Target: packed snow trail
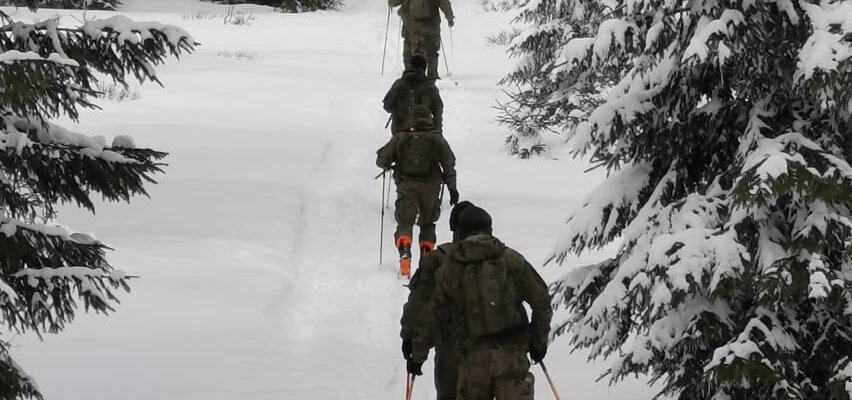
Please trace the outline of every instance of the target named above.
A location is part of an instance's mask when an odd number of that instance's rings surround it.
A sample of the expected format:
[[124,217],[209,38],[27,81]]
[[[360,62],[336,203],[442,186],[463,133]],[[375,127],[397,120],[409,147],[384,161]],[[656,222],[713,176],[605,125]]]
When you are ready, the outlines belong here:
[[[158,70],[166,88],[143,85],[139,101],[102,102],[103,112],[84,112],[77,130],[88,133],[133,134],[140,145],[170,152],[167,171],[151,189],[151,199],[138,198],[131,204],[101,204],[95,217],[73,209],[62,210],[61,222],[83,231],[91,231],[116,249],[109,257],[114,265],[140,277],[112,317],[84,315],[59,336],[47,336],[43,343],[30,336],[13,338],[15,356],[37,380],[47,399],[198,400],[307,399],[397,399],[403,394],[405,371],[398,345],[399,316],[407,291],[394,275],[395,250],[391,247],[392,212],[386,216],[385,268],[377,269],[381,182],[376,179],[375,150],[389,138],[380,101],[393,79],[401,72],[395,37],[390,38],[385,76],[379,74],[386,13],[382,2],[353,4],[344,11],[289,15],[252,8],[255,18],[249,26],[224,25],[220,17],[223,7],[186,0],[127,0],[128,17],[139,20],[155,20],[185,26],[202,45],[198,52]],[[499,79],[511,65],[500,47],[486,46],[485,36],[507,26],[509,16],[483,12],[476,1],[456,4],[454,83],[439,81],[445,104],[445,134],[457,155],[461,196],[485,207],[495,218],[495,234],[539,265],[553,244],[562,220],[595,180],[583,174],[583,165],[568,161],[516,160],[502,153],[503,130],[493,123]],[[651,392],[640,383],[612,389],[594,380],[603,367],[586,365],[583,354],[571,355],[564,339],[552,347],[546,361],[564,395],[590,400],[641,398]],[[415,390],[414,399],[433,398],[430,361]],[[544,377],[536,370],[538,398],[550,398]],[[439,241],[447,240],[446,207],[438,228]],[[548,267],[545,276],[561,275],[563,268]],[[40,17],[52,17],[59,11],[43,10]],[[31,19],[29,12],[18,10],[16,17]],[[398,32],[396,16],[389,31]]]

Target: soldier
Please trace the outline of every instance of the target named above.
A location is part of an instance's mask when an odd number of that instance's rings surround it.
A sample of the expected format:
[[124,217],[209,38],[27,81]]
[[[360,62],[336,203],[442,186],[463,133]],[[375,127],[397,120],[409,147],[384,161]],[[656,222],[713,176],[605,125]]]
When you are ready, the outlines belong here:
[[440,133],[434,129],[432,115],[426,106],[418,105],[413,108],[413,123],[409,129],[400,132],[392,137],[388,143],[377,151],[377,164],[381,169],[394,169],[394,178],[397,188],[397,199],[395,205],[395,217],[397,224],[395,235],[395,243],[400,255],[400,276],[410,277],[410,266],[413,226],[416,220],[420,228],[419,241],[421,256],[432,250],[436,241],[435,224],[440,214],[440,195],[442,183],[446,183],[450,196],[450,204],[455,205],[458,201],[459,195],[456,183],[455,157],[448,143]]
[[401,6],[398,13],[402,20],[402,35],[404,39],[404,59],[408,62],[414,55],[419,54],[424,56],[428,65],[428,76],[432,79],[439,79],[438,72],[438,53],[441,41],[441,34],[440,29],[441,21],[439,10],[443,11],[450,27],[454,27],[454,16],[450,0],[388,0],[389,7]]
[[[435,285],[435,274],[444,261],[451,243],[446,243],[439,246],[420,260],[419,267],[408,285],[410,292],[407,303],[403,306],[403,315],[401,321],[402,352],[405,359],[409,360],[412,350],[412,340],[417,329],[426,329],[427,323],[423,315],[425,306],[430,298]],[[459,342],[452,337],[452,333],[458,331],[451,326],[458,326],[460,322],[447,319],[442,321],[440,331],[432,333],[435,340],[434,382],[437,394],[437,400],[455,400],[458,380],[458,370],[459,357],[456,345]],[[474,204],[466,201],[461,201],[451,211],[449,219],[449,226],[453,234],[453,242],[458,241],[457,222],[459,213]]]
[[409,66],[400,78],[396,80],[387,93],[383,100],[383,106],[386,112],[391,113],[391,129],[392,135],[411,126],[411,113],[415,105],[425,105],[433,115],[434,128],[440,131],[442,127],[443,104],[439,91],[432,80],[428,79],[425,74],[426,68],[426,60],[421,56],[417,55],[412,58]]
[[[473,206],[461,212],[456,228],[460,240],[449,247],[443,264],[436,273],[434,290],[426,308],[431,328],[418,328],[415,334],[407,367],[410,374],[419,375],[429,350],[436,342],[434,333],[445,319],[464,321],[457,327],[450,324],[449,329],[458,329],[457,337],[460,354],[458,373],[457,400],[533,400],[534,379],[529,370],[527,351],[534,362],[540,362],[545,357],[552,315],[551,302],[545,282],[523,256],[505,245],[491,234],[491,217],[483,209]],[[523,305],[524,301],[531,307],[532,317],[530,322]]]

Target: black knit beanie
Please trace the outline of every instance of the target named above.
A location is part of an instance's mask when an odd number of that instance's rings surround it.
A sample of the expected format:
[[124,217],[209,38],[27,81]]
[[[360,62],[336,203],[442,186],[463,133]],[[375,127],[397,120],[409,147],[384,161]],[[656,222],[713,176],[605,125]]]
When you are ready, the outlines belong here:
[[453,207],[450,213],[449,220],[449,227],[451,231],[456,231],[457,227],[458,219],[460,213],[465,209],[469,207],[474,206],[474,204],[468,201],[461,201]]
[[456,232],[459,239],[463,239],[469,236],[480,233],[488,234],[492,234],[492,217],[483,209],[476,206],[472,206],[465,209],[459,214],[456,226]]

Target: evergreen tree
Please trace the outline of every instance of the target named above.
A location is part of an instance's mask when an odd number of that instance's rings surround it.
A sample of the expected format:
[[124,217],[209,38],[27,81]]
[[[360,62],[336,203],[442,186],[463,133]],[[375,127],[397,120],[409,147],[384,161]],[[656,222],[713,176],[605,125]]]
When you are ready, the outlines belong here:
[[276,7],[283,11],[294,13],[324,10],[334,10],[342,5],[342,0],[204,0],[216,3],[227,4],[256,4]]
[[[96,72],[109,76],[120,84],[126,84],[126,77],[131,74],[141,81],[158,81],[154,67],[172,56],[191,51],[196,42],[181,28],[155,23],[136,23],[120,16],[87,22],[78,28],[63,28],[52,20],[32,24],[14,21],[1,11],[0,39],[0,133],[0,322],[12,333],[57,333],[73,320],[78,308],[105,313],[113,310],[117,291],[128,289],[128,276],[112,268],[105,258],[106,245],[91,236],[72,231],[56,222],[56,205],[71,203],[94,212],[93,194],[111,201],[128,201],[135,195],[146,195],[144,184],[160,171],[165,153],[135,146],[131,137],[117,136],[110,146],[100,137],[74,133],[49,121],[62,115],[77,119],[79,108],[95,108],[92,99]],[[41,398],[35,383],[10,357],[7,343],[0,340],[0,399]],[[33,9],[35,2],[28,1],[26,5]]]
[[517,70],[506,79],[520,87],[506,119],[523,128],[517,135],[534,137],[542,128],[568,132],[573,152],[610,171],[606,180],[569,219],[553,257],[561,264],[569,254],[621,242],[613,258],[571,270],[553,285],[554,302],[569,315],[555,328],[555,336],[567,335],[578,348],[589,349],[591,357],[610,360],[606,375],[614,381],[636,374],[646,375],[665,395],[684,400],[723,399],[849,399],[852,386],[852,152],[852,2],[799,0],[662,1],[644,0],[539,0],[528,5],[517,22],[528,28],[513,42],[512,51],[520,59]]
[[[121,4],[121,0],[36,0],[35,3],[40,7],[49,8],[72,9],[105,10],[116,10]],[[0,0],[0,5],[15,5],[21,2],[20,0]]]

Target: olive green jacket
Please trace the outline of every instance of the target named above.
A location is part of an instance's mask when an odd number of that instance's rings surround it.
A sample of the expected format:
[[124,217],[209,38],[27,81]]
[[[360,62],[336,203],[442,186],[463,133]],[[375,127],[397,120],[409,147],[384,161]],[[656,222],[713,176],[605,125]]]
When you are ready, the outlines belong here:
[[432,80],[427,77],[423,72],[412,70],[406,70],[402,76],[394,82],[383,99],[383,107],[385,111],[391,114],[392,121],[391,130],[394,134],[402,130],[409,129],[413,123],[411,113],[414,105],[425,105],[432,112],[434,127],[438,130],[442,130],[443,104],[439,91]]
[[403,340],[413,340],[417,331],[425,329],[438,329],[431,334],[435,341],[435,347],[439,349],[454,349],[454,337],[459,331],[460,322],[451,320],[449,315],[444,315],[444,319],[435,327],[424,314],[435,286],[435,280],[436,274],[446,258],[448,249],[452,246],[449,242],[439,246],[421,259],[419,266],[408,286],[410,291],[407,302],[403,307],[403,312],[401,320],[401,330],[400,335]]
[[[531,322],[497,334],[478,337],[469,334],[464,323],[458,324],[459,332],[455,334],[459,349],[464,352],[497,345],[525,347],[530,344],[546,347],[552,315],[551,299],[547,285],[538,273],[525,259],[522,255],[508,247],[491,235],[475,235],[446,247],[447,253],[446,257],[452,257],[463,265],[476,264],[502,257],[505,262],[521,302],[529,305],[532,311]],[[435,272],[435,284],[421,319],[421,324],[414,334],[412,359],[421,362],[426,360],[429,350],[436,342],[435,332],[441,332],[441,322],[447,318],[464,321],[464,304],[462,282],[462,272],[446,267],[446,262]]]
[[[456,172],[455,167],[456,159],[454,154],[447,141],[439,131],[433,131],[433,139],[436,143],[433,147],[438,153],[436,158],[438,162],[435,166],[431,176],[424,178],[409,177],[395,170],[394,177],[398,180],[416,180],[432,182],[445,182],[449,190],[457,190]],[[377,159],[376,163],[379,168],[386,169],[394,169],[399,162],[403,151],[402,147],[408,134],[412,131],[402,131],[395,135],[382,147],[377,152]]]
[[[431,0],[435,2],[435,10],[434,17],[428,21],[430,24],[434,25],[436,29],[440,29],[440,15],[438,11],[440,9],[448,20],[454,20],[454,14],[450,0]],[[407,11],[407,0],[388,0],[388,4],[391,8],[401,6],[398,12],[398,14],[402,19],[404,23],[414,22],[409,19]]]

